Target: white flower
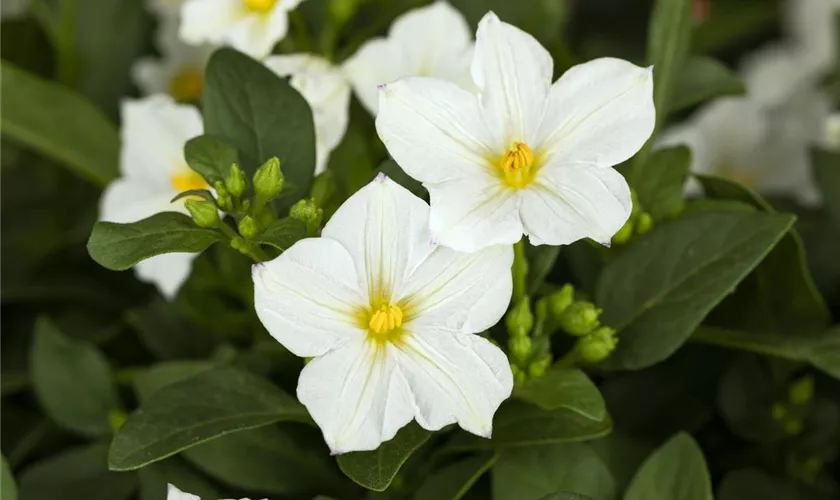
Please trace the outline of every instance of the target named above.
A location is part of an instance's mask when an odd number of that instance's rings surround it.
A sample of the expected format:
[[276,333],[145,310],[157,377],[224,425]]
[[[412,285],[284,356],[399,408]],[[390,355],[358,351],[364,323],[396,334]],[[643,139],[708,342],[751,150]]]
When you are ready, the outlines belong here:
[[471,90],[473,86],[469,73],[469,64],[474,48],[471,31],[462,14],[446,2],[439,0],[431,5],[411,10],[395,20],[391,27],[387,38],[374,38],[365,43],[343,66],[362,104],[375,116],[378,106],[377,86],[407,76],[429,76],[449,80]]
[[195,45],[206,42],[218,45],[228,45],[255,58],[262,58],[269,54],[276,43],[286,36],[288,28],[288,12],[294,9],[303,0],[186,0],[182,8],[180,36],[186,42]]
[[652,98],[652,71],[618,59],[602,58],[572,68],[551,85],[553,63],[550,55],[532,36],[500,20],[491,11],[479,23],[472,75],[481,92],[477,96],[447,81],[420,77],[406,78],[381,87],[376,129],[393,158],[409,175],[422,182],[431,195],[431,229],[442,244],[467,253],[494,244],[512,244],[528,233],[532,244],[562,245],[588,237],[606,245],[628,218],[631,210],[630,190],[624,178],[611,167],[632,157],[653,132],[655,113]]
[[[175,104],[169,96],[155,95],[144,99],[124,101],[122,105],[122,146],[120,162],[121,177],[110,184],[103,194],[100,207],[100,220],[124,223],[139,221],[162,211],[177,211],[186,213],[181,200],[171,204],[171,199],[179,193],[191,189],[208,188],[203,179],[188,167],[183,155],[183,146],[186,141],[202,133],[202,120],[197,110],[193,106]],[[169,299],[173,298],[190,273],[192,261],[197,255],[193,253],[174,253],[156,256],[135,265],[135,272],[139,279],[155,284],[161,293]]]
[[820,142],[823,147],[832,151],[840,152],[840,113],[836,112],[825,119],[824,124],[822,137]]
[[424,428],[434,431],[455,422],[470,433],[490,437],[494,411],[512,392],[512,376],[506,355],[489,341],[475,334],[496,324],[507,308],[512,292],[511,266],[513,257],[511,246],[495,246],[473,254],[458,253],[438,245],[429,237],[429,205],[383,175],[350,197],[324,227],[321,238],[302,239],[273,261],[254,266],[255,306],[258,317],[275,339],[297,356],[315,358],[302,370],[296,393],[320,428],[333,454],[376,448],[414,418]]
[[291,75],[290,84],[300,92],[312,108],[316,134],[316,175],[322,173],[326,168],[330,153],[341,141],[347,128],[349,116],[350,88],[341,71],[326,60],[318,56],[306,54],[296,54],[270,57],[265,61],[265,65],[281,76]]
[[810,72],[822,73],[837,65],[839,55],[837,49],[840,42],[840,36],[837,32],[837,16],[840,12],[840,0],[789,0],[785,2],[786,8],[785,24],[788,32],[801,49],[801,63]]
[[[167,493],[167,500],[201,500],[199,496],[193,494],[187,493],[182,491],[172,484],[168,484]],[[246,497],[239,500],[248,500]]]
[[21,18],[26,16],[29,5],[29,0],[3,0],[0,4],[0,17],[4,20],[11,20]]

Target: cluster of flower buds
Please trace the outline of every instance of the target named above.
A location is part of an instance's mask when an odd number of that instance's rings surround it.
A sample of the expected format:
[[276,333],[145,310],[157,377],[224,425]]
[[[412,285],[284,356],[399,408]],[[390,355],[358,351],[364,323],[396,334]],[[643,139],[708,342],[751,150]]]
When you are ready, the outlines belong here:
[[613,329],[601,325],[599,318],[602,310],[589,301],[575,299],[575,292],[572,284],[566,284],[560,289],[542,299],[546,313],[546,330],[550,333],[561,330],[568,334],[578,338],[571,354],[579,361],[590,363],[597,363],[607,358],[616,347],[618,340]]
[[814,378],[806,375],[794,381],[788,389],[788,398],[784,401],[779,401],[774,404],[771,409],[771,416],[784,430],[788,435],[797,435],[802,431],[804,418],[810,409],[814,394]]

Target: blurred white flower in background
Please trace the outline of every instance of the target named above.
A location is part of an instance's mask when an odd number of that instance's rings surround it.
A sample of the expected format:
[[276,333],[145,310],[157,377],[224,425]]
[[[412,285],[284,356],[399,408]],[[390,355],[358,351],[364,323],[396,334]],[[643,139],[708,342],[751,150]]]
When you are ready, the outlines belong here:
[[[181,192],[193,189],[208,188],[206,182],[195,172],[188,167],[183,154],[183,146],[186,141],[202,133],[202,118],[194,106],[177,104],[167,95],[154,95],[143,99],[123,101],[122,110],[120,177],[107,186],[100,201],[100,220],[123,223],[139,221],[162,211],[187,212],[183,205],[184,199],[172,203],[171,199]],[[155,284],[165,298],[172,299],[191,272],[192,261],[198,253],[171,253],[153,257],[137,264],[134,269],[139,279]]]
[[0,19],[9,20],[24,17],[27,13],[29,1],[27,0],[3,0],[0,4]]
[[840,152],[840,112],[837,112],[825,119],[822,137],[820,143],[823,147],[829,150]]
[[397,18],[392,25],[387,36],[368,40],[355,54],[344,63],[343,68],[362,104],[375,116],[378,106],[377,85],[389,83],[406,76],[429,76],[451,81],[469,90],[474,89],[469,67],[474,47],[471,30],[461,13],[446,2],[439,0],[431,5],[411,10]]
[[376,449],[382,442],[392,439],[398,430],[414,419],[425,429],[438,430],[454,422],[471,433],[490,438],[494,412],[511,393],[513,382],[509,361],[502,350],[478,334],[496,323],[504,315],[512,294],[511,266],[513,259],[512,246],[495,246],[473,254],[458,253],[433,242],[429,230],[429,205],[382,174],[349,198],[325,225],[321,237],[300,240],[274,260],[253,266],[256,313],[270,334],[296,356],[314,358],[301,372],[296,393],[322,431],[333,454]]
[[840,13],[840,0],[787,0],[784,19],[788,33],[799,48],[801,60],[802,70],[809,73],[822,74],[838,64],[840,40],[837,31],[837,17]]
[[341,70],[322,57],[308,54],[295,54],[291,55],[272,56],[265,60],[265,65],[281,76],[291,75],[290,84],[302,94],[312,108],[316,135],[316,175],[322,173],[326,168],[330,153],[341,141],[346,131],[349,118],[350,87]]
[[655,118],[652,71],[619,59],[601,58],[573,67],[552,85],[553,59],[532,35],[502,21],[491,11],[479,22],[472,72],[479,94],[472,93],[446,80],[412,76],[381,87],[376,125],[378,134],[399,166],[429,190],[431,202],[431,229],[441,243],[459,251],[472,252],[493,244],[514,244],[526,233],[532,244],[565,245],[586,237],[606,245],[628,219],[632,206],[629,185],[613,167],[633,156],[652,134]]

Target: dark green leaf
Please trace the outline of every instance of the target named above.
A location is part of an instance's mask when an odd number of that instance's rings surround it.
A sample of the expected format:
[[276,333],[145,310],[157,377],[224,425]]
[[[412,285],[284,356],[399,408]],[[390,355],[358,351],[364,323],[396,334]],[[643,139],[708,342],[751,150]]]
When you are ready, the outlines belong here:
[[138,471],[139,483],[139,500],[168,500],[167,489],[168,484],[173,484],[182,491],[197,495],[203,499],[216,500],[222,496],[209,481],[180,457],[170,457],[170,458],[145,466]]
[[125,315],[126,322],[133,327],[147,348],[159,359],[178,359],[205,358],[210,355],[216,343],[213,333],[202,329],[198,329],[195,325],[186,320],[170,302],[158,298],[148,305],[129,310]]
[[742,355],[731,363],[721,377],[717,399],[719,411],[731,431],[746,440],[761,443],[778,441],[788,436],[785,432],[782,423],[772,418],[772,407],[782,395],[778,393],[773,375],[762,362],[758,356]]
[[24,470],[20,478],[20,499],[29,500],[126,500],[132,497],[137,485],[136,473],[112,472],[107,469],[107,442],[71,449],[37,463]]
[[68,89],[40,78],[3,61],[0,65],[0,84],[3,90],[3,105],[0,111],[0,125],[4,136],[10,137],[67,166],[77,174],[103,187],[118,175],[119,137],[113,124],[92,104]]
[[610,472],[615,483],[617,491],[625,491],[636,471],[649,454],[654,450],[655,446],[643,440],[617,429],[609,435],[587,443],[599,456]]
[[578,492],[588,496],[595,500],[612,500],[617,492],[610,472],[598,456],[588,445],[581,443],[570,443],[520,448],[505,449],[492,472],[493,500],[537,500],[558,491]]
[[399,430],[394,438],[380,445],[376,450],[346,453],[338,456],[337,461],[342,472],[359,485],[374,491],[384,491],[390,485],[400,468],[413,452],[427,441],[432,434],[412,421],[405,427]]
[[208,135],[203,135],[190,139],[184,146],[184,156],[191,169],[197,172],[212,186],[218,181],[223,181],[229,174],[231,165],[238,162],[237,149],[224,139]]
[[702,451],[689,434],[679,433],[654,452],[643,464],[635,476],[623,499],[625,500],[712,500],[711,482]]
[[420,198],[428,199],[428,193],[421,183],[408,175],[402,169],[394,160],[388,159],[382,163],[374,175],[384,174]]
[[707,57],[692,57],[687,62],[677,78],[675,84],[673,98],[671,104],[671,111],[674,112],[700,104],[713,98],[729,95],[740,95],[745,93],[745,87],[737,75],[717,60]]
[[690,169],[691,153],[687,147],[674,147],[655,151],[649,158],[645,169],[646,175],[638,180],[634,186],[641,209],[650,214],[654,221],[659,221],[678,214],[684,205],[683,192],[685,182]]
[[606,412],[605,404],[598,389],[586,375],[580,369],[566,368],[554,365],[543,376],[530,379],[515,389],[514,396],[537,405],[544,410],[555,410],[563,408],[576,412],[589,419],[599,421],[604,419]]
[[181,381],[173,383],[157,391],[139,410],[132,414],[115,435],[111,445],[109,463],[112,470],[131,470],[162,459],[202,442],[233,432],[267,425],[283,420],[308,421],[308,414],[299,403],[266,380],[246,372],[224,367],[206,371]]
[[253,239],[258,243],[272,246],[281,251],[286,250],[299,240],[307,237],[307,228],[305,223],[299,220],[288,217],[273,222],[262,234]]
[[134,389],[138,399],[142,403],[148,401],[152,395],[165,386],[196,375],[215,367],[214,363],[210,361],[170,361],[153,365],[137,374],[133,382]]
[[18,496],[17,487],[15,480],[9,468],[9,466],[5,456],[2,456],[2,462],[0,472],[0,500],[17,500]]
[[102,266],[112,270],[125,270],[145,259],[161,254],[179,252],[201,252],[214,243],[226,239],[219,230],[197,227],[190,217],[176,212],[162,212],[137,222],[124,224],[109,222],[99,222],[95,224],[87,245],[88,251],[93,259]]
[[498,455],[494,453],[482,453],[451,464],[429,475],[413,496],[413,500],[458,500],[464,496],[480,477],[496,463]]
[[620,331],[620,343],[604,365],[610,368],[636,369],[654,364],[671,355],[690,335],[710,310],[726,296],[761,260],[792,225],[793,217],[787,215],[734,212],[709,212],[689,215],[672,222],[660,224],[651,232],[630,245],[604,270],[599,280],[596,303],[604,310],[602,322]]
[[205,90],[203,99],[205,132],[209,134],[224,138],[237,148],[243,169],[252,175],[258,166],[273,156],[279,158],[284,177],[296,188],[290,197],[292,202],[306,195],[313,178],[315,165],[315,136],[312,112],[305,99],[289,84],[287,79],[282,79],[262,64],[232,49],[223,48],[215,52],[207,65]]
[[812,152],[812,158],[814,173],[816,184],[822,192],[822,197],[826,207],[832,216],[837,227],[840,227],[840,152],[835,152],[817,149]]
[[92,344],[66,337],[49,321],[42,318],[36,324],[31,355],[30,375],[36,395],[45,411],[60,427],[88,436],[101,436],[110,434],[109,413],[119,407],[118,397],[108,362],[104,355]]

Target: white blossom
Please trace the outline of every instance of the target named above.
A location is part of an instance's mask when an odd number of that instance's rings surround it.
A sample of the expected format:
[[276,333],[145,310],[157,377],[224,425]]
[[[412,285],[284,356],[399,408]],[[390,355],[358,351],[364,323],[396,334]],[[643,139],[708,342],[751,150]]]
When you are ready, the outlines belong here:
[[632,157],[652,134],[655,118],[652,96],[652,71],[619,59],[603,58],[573,67],[552,85],[553,61],[548,53],[532,36],[500,20],[491,11],[480,21],[471,73],[480,93],[475,94],[445,80],[412,76],[381,87],[376,129],[393,158],[409,175],[423,183],[431,197],[431,229],[442,244],[467,253],[494,244],[512,244],[527,233],[532,244],[564,245],[588,237],[606,245],[629,217],[632,203],[626,180],[611,167]]
[[840,12],[840,0],[788,0],[785,4],[785,21],[787,32],[799,48],[800,61],[805,71],[821,74],[837,66],[840,55],[837,49],[840,44],[840,35],[837,31],[837,17]]
[[[190,493],[184,492],[179,489],[175,486],[170,483],[167,488],[167,500],[200,500],[202,499],[198,496]],[[239,500],[248,500],[246,497]]]
[[[100,220],[122,223],[136,222],[163,211],[177,211],[186,213],[182,200],[172,203],[171,199],[181,192],[192,189],[208,188],[205,181],[187,166],[183,153],[183,146],[186,141],[202,133],[202,121],[199,113],[193,106],[176,104],[169,96],[155,95],[142,99],[124,101],[122,105],[122,145],[120,161],[121,177],[113,181],[104,191],[100,205]],[[193,253],[172,253],[153,257],[137,264],[134,269],[139,279],[153,283],[165,297],[172,299],[191,272],[192,260],[198,255]]]
[[429,205],[382,174],[351,197],[337,211],[323,229],[322,237],[301,240],[274,260],[254,266],[255,306],[258,317],[271,335],[297,356],[315,358],[302,369],[296,393],[320,428],[333,454],[376,448],[413,419],[422,427],[434,431],[454,422],[473,434],[490,437],[494,412],[512,391],[512,374],[505,353],[478,334],[497,323],[504,313],[512,295],[511,267],[513,254],[511,246],[496,246],[468,255],[438,245],[429,237]]

